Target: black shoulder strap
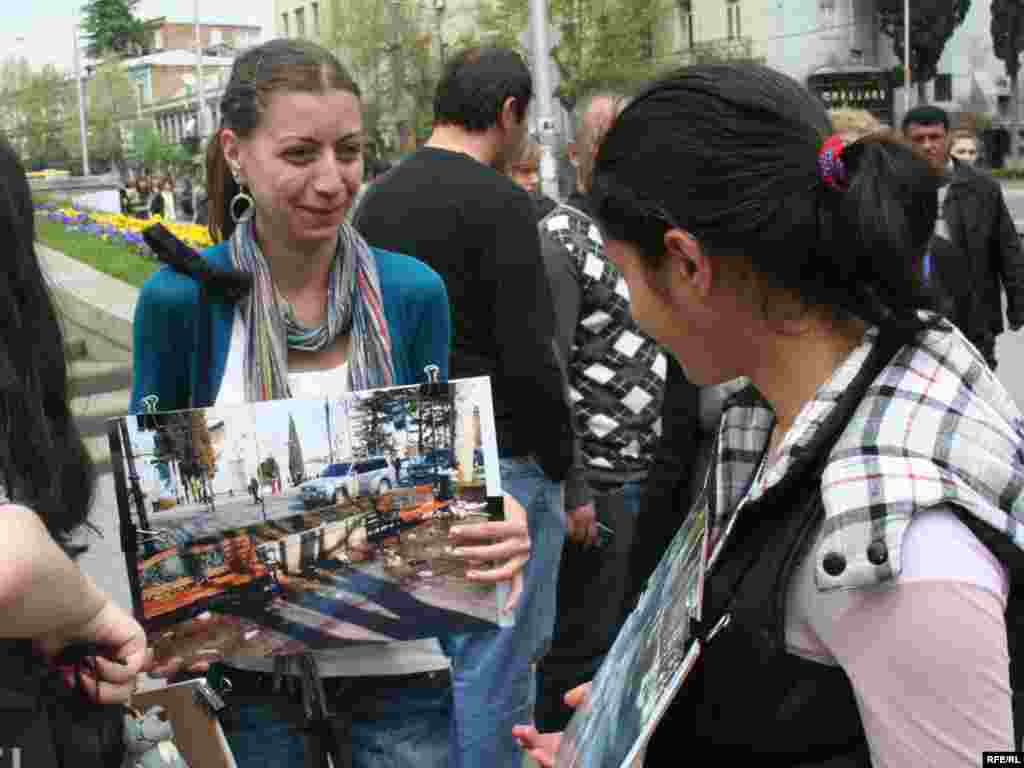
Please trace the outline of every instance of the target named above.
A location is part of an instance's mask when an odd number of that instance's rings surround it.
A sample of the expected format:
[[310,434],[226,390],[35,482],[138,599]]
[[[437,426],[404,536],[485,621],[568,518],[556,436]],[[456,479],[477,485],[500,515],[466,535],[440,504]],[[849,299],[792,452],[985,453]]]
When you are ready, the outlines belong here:
[[196,252],[171,233],[166,227],[158,223],[147,228],[142,233],[145,241],[161,261],[171,266],[178,271],[198,281],[201,287],[208,288],[211,294],[216,294],[228,301],[235,302],[248,294],[252,287],[252,274],[233,269],[226,270],[211,265]]

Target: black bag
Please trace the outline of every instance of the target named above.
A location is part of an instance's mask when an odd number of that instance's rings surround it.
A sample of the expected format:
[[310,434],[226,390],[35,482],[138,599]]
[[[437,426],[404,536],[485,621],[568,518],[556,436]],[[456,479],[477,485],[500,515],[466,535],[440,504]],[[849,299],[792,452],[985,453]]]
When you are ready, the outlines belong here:
[[[124,758],[124,724],[127,711],[123,705],[100,705],[89,700],[81,690],[68,686],[60,672],[35,653],[31,641],[0,641],[0,767],[22,765],[28,768],[120,768]],[[76,660],[67,652],[60,661],[76,668],[76,681],[78,668],[89,665],[82,655]]]

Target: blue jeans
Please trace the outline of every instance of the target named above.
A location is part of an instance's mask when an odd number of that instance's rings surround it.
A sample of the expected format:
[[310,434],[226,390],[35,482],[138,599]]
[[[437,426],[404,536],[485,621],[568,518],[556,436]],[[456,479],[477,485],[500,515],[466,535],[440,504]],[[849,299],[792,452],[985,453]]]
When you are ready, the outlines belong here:
[[524,590],[515,611],[515,626],[477,633],[452,635],[441,640],[452,664],[455,715],[452,722],[450,767],[455,768],[522,768],[523,756],[512,734],[512,726],[532,722],[535,692],[536,664],[550,647],[554,624],[558,570],[566,531],[563,503],[563,485],[548,479],[534,460],[517,458],[500,460],[502,488],[526,509],[531,540],[531,554],[524,573]]
[[[448,767],[449,737],[452,707],[451,688],[375,688],[371,690],[330,696],[333,711],[347,710],[351,715],[351,731],[339,733],[339,742],[351,744],[353,768],[444,768]],[[282,712],[279,693],[275,699],[256,700],[233,703],[235,723],[225,734],[239,768],[303,768],[307,767],[306,742],[297,719]]]

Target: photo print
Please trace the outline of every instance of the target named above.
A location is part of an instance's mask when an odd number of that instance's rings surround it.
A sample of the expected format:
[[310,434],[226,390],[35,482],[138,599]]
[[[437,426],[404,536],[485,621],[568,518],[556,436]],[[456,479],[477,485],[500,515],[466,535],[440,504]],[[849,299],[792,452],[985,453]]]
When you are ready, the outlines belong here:
[[119,512],[126,557],[135,613],[149,634],[158,661],[178,656],[190,663],[208,657],[290,655],[316,649],[434,637],[448,633],[490,629],[509,620],[500,610],[506,590],[465,579],[466,564],[449,554],[448,532],[452,525],[503,518],[490,380],[484,376],[444,383],[353,392],[335,399],[293,399],[122,417],[108,423]]
[[564,733],[555,763],[558,768],[631,768],[698,657],[701,645],[691,634],[691,620],[700,621],[704,579],[708,558],[707,507],[705,503],[696,506],[677,533],[651,577],[637,606],[624,625],[593,680],[590,696],[576,711]]

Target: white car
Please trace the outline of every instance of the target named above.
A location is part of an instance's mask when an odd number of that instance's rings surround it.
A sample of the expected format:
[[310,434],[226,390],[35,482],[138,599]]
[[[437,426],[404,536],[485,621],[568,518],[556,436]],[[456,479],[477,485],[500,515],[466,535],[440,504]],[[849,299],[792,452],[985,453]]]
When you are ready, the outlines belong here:
[[375,495],[386,492],[397,485],[396,471],[392,462],[386,457],[375,457],[363,460],[331,464],[321,473],[320,477],[303,483],[300,487],[300,494],[304,506],[309,509],[336,504],[345,497],[354,498],[363,495]]

